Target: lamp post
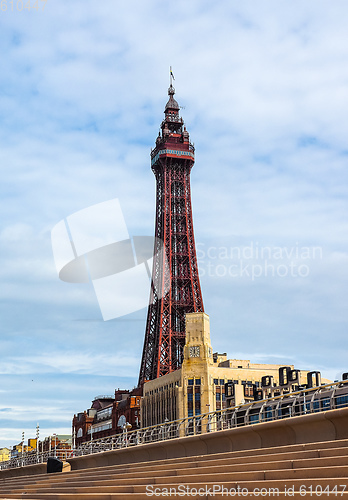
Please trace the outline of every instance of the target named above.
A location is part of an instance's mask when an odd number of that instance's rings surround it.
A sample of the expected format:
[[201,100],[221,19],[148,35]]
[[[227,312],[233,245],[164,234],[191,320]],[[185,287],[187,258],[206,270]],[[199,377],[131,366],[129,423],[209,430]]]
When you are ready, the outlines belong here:
[[210,404],[206,404],[207,410],[208,410],[207,425],[207,432],[211,432],[211,421],[212,417],[210,413]]
[[90,446],[90,451],[91,449],[90,453],[93,453],[93,424],[91,424],[90,431],[91,435]]
[[73,457],[75,456],[76,440],[76,432],[75,427],[74,427],[72,439],[72,453]]
[[127,447],[128,443],[128,439],[127,435],[128,429],[129,431],[132,427],[132,425],[128,422],[126,422],[123,427],[125,440],[125,447]]
[[37,423],[36,430],[36,454],[37,464],[39,461],[39,423]]
[[53,435],[55,438],[54,454],[54,457],[57,458],[57,435],[55,432]]
[[22,450],[20,451],[22,451],[21,456],[22,454],[22,467],[24,464],[24,445],[25,433],[26,432],[22,431],[22,448],[21,446]]
[[164,432],[165,430],[164,434],[164,438],[165,440],[168,439],[169,428],[167,424],[168,424],[169,421],[170,420],[166,417],[164,421]]

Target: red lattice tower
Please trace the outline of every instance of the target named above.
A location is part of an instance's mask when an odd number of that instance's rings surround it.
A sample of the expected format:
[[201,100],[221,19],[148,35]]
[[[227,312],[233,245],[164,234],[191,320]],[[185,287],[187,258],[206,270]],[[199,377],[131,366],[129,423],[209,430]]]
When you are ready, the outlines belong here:
[[[161,129],[156,141],[156,146],[151,153],[151,166],[156,178],[157,191],[156,200],[155,243],[152,277],[153,282],[150,295],[143,352],[139,378],[139,383],[159,377],[180,368],[183,360],[183,350],[185,343],[185,313],[204,311],[199,279],[193,227],[190,186],[190,173],[194,163],[194,147],[189,140],[189,134],[179,113],[179,106],[174,98],[175,90],[171,82],[168,90],[169,98],[165,108],[165,117],[161,125]],[[165,252],[160,250],[163,241]]]

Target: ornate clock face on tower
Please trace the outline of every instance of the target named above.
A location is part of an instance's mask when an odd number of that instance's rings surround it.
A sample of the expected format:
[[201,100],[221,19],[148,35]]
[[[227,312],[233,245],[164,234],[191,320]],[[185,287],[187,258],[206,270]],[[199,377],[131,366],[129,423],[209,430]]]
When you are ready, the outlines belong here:
[[190,346],[189,351],[190,358],[191,357],[199,357],[200,355],[200,347],[198,346]]

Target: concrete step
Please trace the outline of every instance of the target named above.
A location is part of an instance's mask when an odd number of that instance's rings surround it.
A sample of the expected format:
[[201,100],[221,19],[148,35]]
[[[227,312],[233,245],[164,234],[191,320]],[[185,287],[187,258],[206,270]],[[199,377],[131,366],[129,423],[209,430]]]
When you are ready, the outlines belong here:
[[[145,500],[149,498],[155,498],[166,499],[170,498],[168,494],[152,496],[143,495],[145,493],[120,493],[74,494],[69,493],[65,494],[39,494],[32,496],[19,497],[14,495],[10,495],[6,497],[2,497],[2,500],[24,498],[31,500],[104,500],[128,500]],[[281,491],[276,494],[270,491],[270,494],[262,495],[265,498],[274,498],[287,499],[291,498],[298,500],[305,498],[316,498],[316,496],[308,494],[304,496],[304,492],[297,491],[293,493],[289,494],[289,490],[285,491]],[[209,500],[213,499],[228,498],[226,493],[221,494],[217,493],[212,496],[211,494],[198,493],[197,495],[192,492],[188,495],[180,495],[180,498],[192,500]],[[323,496],[323,498],[335,499],[339,498],[348,499],[348,493],[344,492],[341,496],[341,492],[338,496],[334,493]],[[253,492],[236,495],[231,495],[230,498],[234,497],[239,498],[255,498],[256,495]]]
[[[164,459],[166,462],[174,464],[177,462],[181,462],[194,460],[202,460],[206,461],[217,458],[227,458],[253,456],[288,452],[292,452],[310,450],[316,450],[320,449],[324,450],[328,448],[337,448],[344,447],[348,448],[348,439],[344,439],[342,440],[328,441],[312,443],[278,446],[279,447],[262,448],[247,450],[241,450],[219,453],[209,454],[194,456],[170,458]],[[104,469],[108,469],[120,467],[139,466],[145,462],[139,462],[135,463],[131,463],[106,466],[101,467]],[[162,460],[157,460],[150,463],[158,463]],[[77,472],[77,469],[73,469],[72,472]],[[96,467],[93,469],[100,469],[100,467]]]
[[[265,489],[276,491],[293,490],[299,491],[301,489],[306,492],[311,492],[315,496],[322,496],[314,494],[317,492],[323,492],[326,490],[333,491],[337,485],[337,495],[339,497],[344,489],[333,480],[323,480],[320,484],[312,479],[307,481],[293,482],[276,481],[229,483],[202,483],[182,484],[150,485],[147,488],[143,486],[113,487],[110,486],[103,488],[102,492],[110,494],[119,493],[141,493],[145,496],[149,496],[152,492],[154,497],[156,492],[170,489],[178,494],[187,488],[190,490],[205,490],[217,493],[233,490],[237,492],[242,489],[246,489],[251,492],[256,490]],[[59,494],[63,493],[78,494],[97,494],[101,489],[95,488],[81,487],[83,488],[76,488],[64,489],[60,488],[56,490],[44,489],[37,492],[27,492],[26,495],[34,497],[36,493],[40,494]]]
[[[5,480],[5,484],[34,484],[38,481],[47,481],[47,480],[59,482],[63,480],[72,481],[81,477],[84,481],[93,479],[100,480],[106,477],[115,477],[119,474],[128,477],[133,477],[128,474],[145,474],[149,472],[170,470],[167,460],[160,462],[144,462],[133,468],[132,464],[126,467],[112,466],[112,467],[88,469],[72,472],[63,476],[55,474],[18,477]],[[344,465],[345,455],[348,454],[348,448],[336,448],[329,450],[314,450],[291,453],[273,454],[254,456],[250,456],[243,458],[243,470],[252,470],[259,463],[277,462],[278,466],[284,468],[280,460],[287,458],[292,464],[288,463],[288,467],[295,468],[306,467],[310,467],[314,464],[317,466],[325,466],[330,464]],[[204,469],[209,466],[214,471],[218,467],[222,471],[225,466],[232,467],[232,465],[241,463],[241,459],[236,457],[210,460],[211,465],[207,466],[203,460],[192,460],[189,462],[177,463],[177,466],[182,465],[181,469]],[[335,453],[342,454],[336,457]],[[269,468],[268,464],[263,466]]]
[[[315,479],[310,478],[308,479],[300,479],[288,481],[286,480],[268,480],[260,481],[227,481],[223,483],[216,482],[212,483],[206,482],[192,483],[188,485],[190,489],[196,488],[197,489],[204,487],[210,488],[213,491],[215,484],[217,494],[222,487],[229,489],[246,489],[251,492],[258,488],[276,489],[280,491],[284,491],[292,488],[296,491],[300,491],[301,487],[307,492],[314,491],[317,486],[323,491],[328,486],[331,492],[336,488],[337,497],[341,497],[341,493],[348,493],[348,481],[339,481],[335,478]],[[178,488],[178,484],[169,483],[165,485],[154,485],[154,488],[172,488],[173,490]],[[134,493],[146,493],[146,487],[137,485],[139,486],[134,486]],[[327,497],[323,493],[322,497]]]
[[[272,494],[260,495],[250,494],[255,488],[278,488],[276,497],[283,498],[288,497],[297,498],[322,496],[326,498],[348,497],[341,484],[348,487],[348,440],[319,443],[312,443],[274,448],[229,452],[218,454],[196,456],[99,467],[56,474],[0,478],[0,499],[18,498],[57,500],[84,499],[88,500],[116,498],[128,498],[134,500],[151,498],[146,489],[156,487],[160,493],[166,488],[171,488],[176,492],[181,485],[187,485],[191,491],[189,495],[180,495],[180,498],[222,498],[227,496],[218,492],[202,494],[201,488],[223,485],[227,489],[246,488],[250,493],[243,496],[266,496],[270,498]],[[169,498],[167,494],[152,495],[156,498]],[[198,495],[191,495],[193,488],[201,491]],[[288,490],[294,486],[294,491]]]
[[[99,474],[118,470],[123,473],[128,469],[132,469],[151,468],[156,465],[165,468],[167,464],[174,464],[178,463],[182,464],[186,463],[194,466],[203,460],[206,463],[218,459],[239,462],[242,456],[244,464],[248,462],[267,461],[262,458],[269,454],[269,460],[278,460],[282,458],[300,458],[299,454],[306,453],[308,458],[312,455],[313,459],[318,454],[321,456],[335,456],[348,454],[348,440],[339,440],[335,441],[285,446],[274,448],[265,448],[254,450],[238,451],[215,454],[174,458],[147,462],[131,463],[71,471],[68,475],[78,475],[87,473],[87,471],[95,471]],[[0,487],[3,482],[14,481],[25,478],[30,482],[36,478],[42,478],[42,474],[9,478],[2,478],[0,473]]]
[[[130,472],[115,475],[111,474],[104,477],[99,476],[94,474],[93,476],[87,475],[77,478],[72,478],[68,477],[50,481],[51,485],[64,483],[68,486],[73,486],[81,484],[92,483],[98,485],[116,484],[120,481],[127,481],[132,482],[133,479],[153,479],[161,477],[195,475],[218,474],[222,473],[256,471],[260,470],[260,466],[264,470],[273,470],[275,467],[275,462],[264,462],[253,464],[233,464],[215,465],[206,466],[202,465],[190,468],[173,468],[159,469],[157,467],[151,470]],[[284,461],[276,463],[276,469],[287,469],[292,468],[292,461]],[[35,487],[35,483],[27,486],[30,487]],[[331,459],[333,462],[335,459]]]
[[[135,467],[131,464],[126,466],[117,466],[102,468],[86,469],[82,471],[69,473],[69,477],[77,477],[82,474],[85,475],[90,474],[91,476],[98,475],[123,474],[135,471],[141,472],[157,470],[167,470],[175,465],[177,467],[182,466],[182,468],[194,468],[205,467],[208,462],[212,466],[220,466],[237,464],[241,463],[241,457],[230,457],[220,458],[221,454],[218,458],[206,460],[201,460],[201,457],[191,457],[189,461],[179,461],[174,464],[167,460],[163,460],[159,462],[143,462]],[[287,459],[290,460],[306,458],[319,458],[320,454],[319,450],[312,450],[308,451],[303,451],[284,453],[278,453],[243,457],[243,464],[263,462],[279,462]],[[346,451],[348,455],[348,447]]]
[[74,491],[76,493],[91,493],[99,491],[108,492],[116,492],[116,487],[126,488],[130,485],[134,487],[137,486],[146,487],[146,485],[157,485],[160,489],[169,484],[176,485],[186,484],[189,485],[194,483],[201,484],[211,483],[212,484],[218,484],[248,482],[255,482],[262,483],[266,480],[281,480],[284,484],[288,481],[309,479],[315,482],[316,479],[335,480],[341,482],[348,477],[348,466],[334,466],[330,467],[293,469],[244,471],[232,472],[207,473],[203,475],[197,474],[192,474],[186,475],[182,474],[164,475],[160,476],[156,474],[145,477],[120,478],[117,480],[109,480],[88,483],[83,481],[76,483],[64,483],[47,485],[39,484],[24,488],[8,488],[2,490],[2,494],[5,494],[26,491],[32,495],[38,493],[66,493]]
[[[185,468],[170,469],[159,468],[157,467],[152,470],[123,473],[121,478],[119,474],[115,475],[105,475],[92,474],[94,475],[87,474],[80,477],[71,477],[67,475],[63,477],[54,478],[43,481],[29,484],[23,481],[15,485],[22,488],[25,484],[28,489],[33,489],[45,487],[52,487],[60,485],[69,487],[90,486],[88,485],[103,486],[114,485],[118,483],[120,478],[123,482],[128,481],[131,483],[133,479],[139,479],[144,478],[153,480],[163,476],[167,477],[172,476],[208,474],[217,473],[215,474],[238,472],[245,472],[273,470],[292,469],[301,469],[317,467],[342,466],[347,465],[348,462],[347,457],[329,457],[325,458],[309,459],[290,461],[277,462],[275,468],[275,462],[260,462],[244,464],[229,464],[224,461],[224,465],[217,465],[205,466],[201,463],[195,467],[187,468],[185,463]],[[13,483],[10,488],[14,488]]]
[[[348,439],[340,439],[342,440],[322,441],[288,445],[276,446],[265,448],[261,448],[242,450],[236,450],[232,451],[207,454],[197,456],[205,457],[208,459],[211,457],[215,457],[223,455],[227,455],[242,456],[251,454],[255,455],[260,454],[274,453],[276,451],[280,453],[289,451],[293,451],[331,448],[348,447]],[[192,455],[187,457],[175,457],[167,459],[173,462],[178,461],[184,460],[188,460],[192,458]]]
[[[324,498],[340,497],[348,482],[346,478],[342,479],[332,478],[312,478],[288,479],[260,480],[252,481],[248,480],[244,481],[239,480],[235,481],[220,481],[218,477],[212,482],[207,481],[206,476],[204,481],[200,480],[196,482],[187,483],[186,481],[176,483],[169,481],[163,484],[154,483],[153,487],[159,488],[159,492],[166,488],[172,488],[177,491],[180,485],[188,485],[190,490],[208,487],[213,488],[215,484],[218,488],[222,485],[229,490],[233,488],[247,489],[250,492],[257,488],[277,488],[280,492],[294,488],[294,491],[299,491],[301,486],[308,494],[304,496],[320,496],[322,495],[314,495],[316,486],[319,493],[329,486],[331,493],[337,485],[337,491],[329,495],[322,493]],[[64,491],[49,488],[44,491],[34,492],[28,491],[24,493],[25,489],[15,492],[3,491],[1,498],[45,498],[50,499],[57,498],[83,498],[90,499],[94,498],[96,494],[103,498],[107,498],[106,495],[113,495],[109,498],[121,498],[122,494],[127,498],[151,498],[146,493],[146,484],[132,486],[126,485],[103,488],[98,487],[91,490],[87,488],[79,489],[68,489]],[[214,498],[220,496],[216,489]],[[137,495],[130,497],[131,492]],[[309,491],[314,494],[309,495]],[[346,497],[346,491],[343,496]],[[203,498],[200,494],[199,498]]]

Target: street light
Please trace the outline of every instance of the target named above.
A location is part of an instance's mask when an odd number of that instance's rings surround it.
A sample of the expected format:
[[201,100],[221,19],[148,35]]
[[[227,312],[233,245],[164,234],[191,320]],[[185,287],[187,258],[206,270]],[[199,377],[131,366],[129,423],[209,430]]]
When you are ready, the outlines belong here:
[[127,447],[128,441],[127,435],[128,429],[129,431],[132,427],[132,425],[128,422],[127,422],[123,425],[123,429],[125,433],[125,447]]
[[22,451],[21,449],[22,453],[21,453],[22,455],[22,465],[24,465],[24,445],[25,433],[26,432],[22,431]]
[[55,433],[53,433],[53,436],[55,436],[55,440],[54,453],[54,457],[57,458],[57,448],[56,450],[57,444],[57,434]]
[[207,410],[208,410],[207,425],[207,432],[211,432],[211,425],[212,415],[210,413],[210,404],[206,404]]
[[169,421],[170,420],[166,417],[164,421],[164,428],[165,432],[164,439],[168,439],[169,430],[169,426],[167,425]]
[[36,450],[37,464],[39,461],[39,423],[37,423],[36,430]]
[[303,394],[304,400],[304,412],[306,415],[307,411],[306,398],[306,396],[305,391]]
[[90,448],[92,454],[93,451],[93,424],[91,424],[90,431],[91,437],[90,444]]
[[74,427],[72,439],[72,448],[73,456],[75,456],[76,440],[76,432],[75,427]]

